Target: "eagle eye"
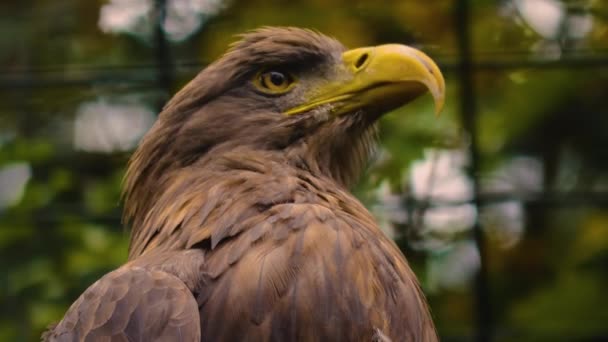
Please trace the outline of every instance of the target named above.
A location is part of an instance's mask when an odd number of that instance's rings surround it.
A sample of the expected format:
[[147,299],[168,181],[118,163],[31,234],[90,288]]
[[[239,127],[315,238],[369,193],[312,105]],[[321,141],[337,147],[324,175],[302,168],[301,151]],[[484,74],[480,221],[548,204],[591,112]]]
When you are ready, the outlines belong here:
[[290,74],[286,72],[274,70],[268,70],[259,73],[255,77],[253,81],[254,86],[259,90],[265,93],[272,94],[282,94],[287,92],[292,89],[296,82],[294,77]]

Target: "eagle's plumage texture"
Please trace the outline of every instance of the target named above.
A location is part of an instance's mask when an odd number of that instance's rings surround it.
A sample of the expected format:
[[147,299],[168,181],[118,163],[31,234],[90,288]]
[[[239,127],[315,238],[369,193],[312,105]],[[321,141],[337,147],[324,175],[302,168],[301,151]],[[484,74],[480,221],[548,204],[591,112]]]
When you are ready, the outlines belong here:
[[63,341],[98,340],[253,341],[365,341],[380,340],[407,341],[436,341],[436,334],[426,303],[415,277],[397,246],[381,232],[371,215],[347,190],[362,170],[371,152],[375,135],[374,120],[381,114],[357,113],[330,119],[322,107],[296,116],[283,116],[279,112],[304,96],[295,89],[288,97],[258,95],[250,89],[248,81],[259,69],[277,65],[297,71],[301,82],[332,77],[331,65],[336,64],[345,48],[335,40],[308,30],[288,28],[266,28],[245,35],[224,56],[204,70],[169,102],[131,160],[125,182],[125,217],[132,225],[129,262],[95,282],[72,306],[64,318],[45,338]]

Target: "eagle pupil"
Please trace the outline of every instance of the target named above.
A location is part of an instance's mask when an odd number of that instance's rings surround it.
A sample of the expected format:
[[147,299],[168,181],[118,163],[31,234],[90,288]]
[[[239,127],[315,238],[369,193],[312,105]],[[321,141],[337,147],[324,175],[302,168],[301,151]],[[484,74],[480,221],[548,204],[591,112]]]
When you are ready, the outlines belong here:
[[278,72],[271,72],[270,75],[270,80],[272,84],[276,86],[280,86],[284,84],[285,80],[285,77],[282,73]]

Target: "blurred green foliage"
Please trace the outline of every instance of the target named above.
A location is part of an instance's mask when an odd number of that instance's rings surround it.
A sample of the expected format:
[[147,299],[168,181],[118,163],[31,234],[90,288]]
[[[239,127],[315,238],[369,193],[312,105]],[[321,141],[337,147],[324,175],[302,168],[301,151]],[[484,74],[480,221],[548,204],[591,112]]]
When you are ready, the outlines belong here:
[[[120,192],[122,175],[133,143],[119,139],[129,133],[136,141],[150,124],[151,116],[170,95],[165,85],[159,84],[151,0],[120,1],[28,0],[0,3],[0,169],[0,341],[36,340],[46,325],[61,318],[68,306],[94,281],[126,260],[129,233],[120,222]],[[483,226],[489,238],[488,259],[491,301],[498,340],[574,340],[608,335],[608,296],[603,292],[608,284],[608,234],[607,195],[584,196],[584,192],[608,193],[608,2],[601,0],[573,1],[543,0],[474,0],[472,4],[471,38],[476,69],[474,74],[479,148],[482,160],[477,174],[484,192],[506,191],[520,196],[510,201],[522,214],[513,219],[505,207],[481,208],[473,213],[491,217]],[[446,339],[469,339],[475,333],[474,304],[470,270],[477,266],[468,225],[463,229],[448,221],[436,228],[424,218],[416,225],[405,201],[398,202],[397,211],[411,219],[405,222],[385,213],[394,210],[386,198],[409,198],[417,193],[412,162],[429,157],[428,150],[468,152],[470,140],[461,123],[457,66],[459,55],[453,7],[456,1],[395,0],[382,2],[349,0],[269,1],[167,0],[181,5],[169,10],[166,30],[172,40],[168,52],[174,64],[171,94],[195,75],[196,71],[221,54],[238,33],[264,25],[291,25],[319,29],[352,47],[390,42],[413,44],[437,59],[444,69],[448,86],[446,109],[439,120],[433,116],[431,100],[420,100],[382,119],[379,155],[355,192],[397,238],[426,288],[439,332]],[[120,111],[134,112],[140,113],[124,119]],[[451,165],[466,174],[466,160],[463,165]],[[512,236],[513,243],[504,244],[504,235]],[[449,281],[464,278],[464,283]]]

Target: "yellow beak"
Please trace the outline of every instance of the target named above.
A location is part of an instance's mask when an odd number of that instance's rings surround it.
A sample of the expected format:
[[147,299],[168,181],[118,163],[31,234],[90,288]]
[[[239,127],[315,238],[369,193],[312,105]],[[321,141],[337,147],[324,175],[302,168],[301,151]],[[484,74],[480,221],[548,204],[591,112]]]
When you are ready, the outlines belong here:
[[367,109],[379,114],[383,113],[401,106],[429,91],[435,100],[435,108],[437,115],[442,109],[444,104],[445,90],[445,82],[443,76],[435,62],[422,52],[408,46],[396,44],[388,44],[374,47],[367,47],[350,50],[343,53],[342,58],[343,65],[339,66],[336,80],[325,83],[309,95],[310,100],[305,104],[288,110],[284,114],[289,115],[305,112],[322,105],[329,104],[331,112],[335,115],[351,113],[360,109]]

